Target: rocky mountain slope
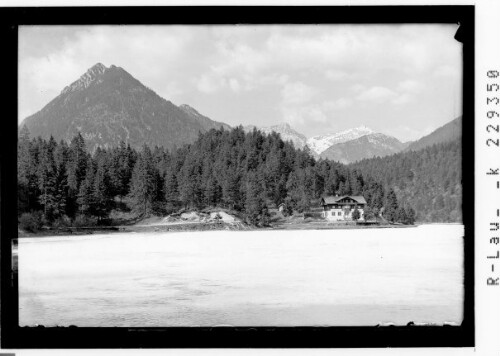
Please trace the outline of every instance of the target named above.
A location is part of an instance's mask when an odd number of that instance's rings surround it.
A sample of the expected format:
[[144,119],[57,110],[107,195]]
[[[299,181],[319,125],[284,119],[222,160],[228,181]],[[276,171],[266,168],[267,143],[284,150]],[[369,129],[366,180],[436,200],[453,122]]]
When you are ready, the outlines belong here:
[[97,146],[108,147],[118,145],[121,139],[135,147],[139,147],[146,143],[151,146],[178,147],[195,141],[199,132],[205,132],[213,128],[230,128],[226,124],[214,121],[202,115],[187,105],[177,106],[161,97],[145,86],[122,68],[113,65],[109,68],[100,63],[92,67],[75,82],[63,89],[61,93],[37,113],[26,118],[21,124],[27,126],[32,136],[41,136],[46,139],[51,135],[57,140],[71,140],[79,131],[85,139],[89,149],[94,150]]

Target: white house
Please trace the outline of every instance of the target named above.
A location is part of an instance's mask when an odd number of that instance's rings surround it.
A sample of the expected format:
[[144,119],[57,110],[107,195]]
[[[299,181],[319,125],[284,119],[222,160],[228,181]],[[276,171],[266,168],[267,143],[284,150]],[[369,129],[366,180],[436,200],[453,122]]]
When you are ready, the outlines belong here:
[[323,217],[329,220],[333,221],[337,221],[352,220],[352,213],[356,207],[360,214],[360,220],[364,220],[363,217],[364,213],[364,209],[367,203],[363,196],[344,195],[342,196],[333,196],[325,197],[321,199],[321,204],[323,207]]

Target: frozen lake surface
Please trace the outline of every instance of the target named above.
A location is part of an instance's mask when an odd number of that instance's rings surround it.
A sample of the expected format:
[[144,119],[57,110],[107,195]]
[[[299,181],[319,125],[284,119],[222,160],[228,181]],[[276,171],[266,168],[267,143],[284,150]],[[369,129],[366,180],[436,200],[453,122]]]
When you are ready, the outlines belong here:
[[136,233],[19,239],[19,281],[20,325],[135,326],[208,326],[221,325],[244,326],[277,326],[372,325],[391,322],[395,324],[461,322],[463,313],[463,225],[426,225],[415,228],[391,229],[272,231],[218,231],[163,233]]

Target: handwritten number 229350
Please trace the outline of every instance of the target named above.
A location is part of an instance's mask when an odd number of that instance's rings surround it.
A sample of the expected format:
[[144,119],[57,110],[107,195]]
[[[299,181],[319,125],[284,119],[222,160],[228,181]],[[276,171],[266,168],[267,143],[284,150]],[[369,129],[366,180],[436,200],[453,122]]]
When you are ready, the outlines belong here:
[[[489,93],[493,91],[497,92],[500,88],[499,84],[495,83],[487,84],[486,88]],[[500,139],[494,139],[488,138],[486,142],[487,146],[491,146],[493,145],[499,147],[500,145]],[[491,70],[487,72],[487,77],[492,79],[496,79],[500,76],[499,72],[495,70]],[[499,133],[500,129],[499,125],[493,125],[489,124],[486,128],[487,132],[490,133],[493,131]],[[495,110],[489,110],[486,115],[489,119],[498,118],[500,115]],[[496,97],[491,98],[487,98],[487,105],[493,104],[498,105],[500,100]]]

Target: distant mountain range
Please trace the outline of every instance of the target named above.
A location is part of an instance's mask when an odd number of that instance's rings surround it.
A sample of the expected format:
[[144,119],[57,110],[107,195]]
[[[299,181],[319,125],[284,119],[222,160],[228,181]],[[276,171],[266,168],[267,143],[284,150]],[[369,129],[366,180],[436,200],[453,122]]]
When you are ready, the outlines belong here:
[[365,126],[359,126],[361,127],[354,128],[339,132],[326,135],[315,136],[308,139],[307,144],[310,149],[319,155],[334,145],[357,139],[363,136],[374,133],[373,130]]
[[400,152],[407,146],[396,138],[380,133],[372,133],[361,137],[340,143],[334,144],[320,154],[321,158],[334,160],[343,163],[350,163],[364,159],[378,156],[381,157]]
[[[378,133],[365,126],[362,126],[330,134],[312,137],[307,139],[301,134],[292,128],[288,124],[284,124],[259,128],[262,132],[269,133],[273,131],[280,134],[283,139],[294,143],[295,147],[302,148],[306,146],[311,150],[311,154],[316,158],[330,159],[347,164],[362,160],[368,158],[388,156],[406,150],[419,150],[434,144],[452,141],[457,138],[461,137],[461,117],[459,117],[449,123],[439,128],[430,134],[416,141],[408,142],[401,142],[396,138],[382,133]],[[252,129],[256,126],[245,126],[246,130]]]
[[[178,106],[156,94],[123,69],[113,65],[109,68],[98,62],[77,80],[62,90],[60,94],[38,112],[26,118],[21,124],[27,126],[32,135],[47,138],[52,135],[55,139],[70,141],[79,131],[85,139],[90,150],[100,147],[113,147],[124,141],[137,148],[145,144],[170,148],[178,147],[195,141],[199,132],[203,133],[211,129],[231,129],[229,125],[211,119],[201,114],[195,109],[185,104]],[[362,126],[334,133],[308,138],[295,130],[287,123],[257,128],[266,133],[276,132],[286,141],[290,141],[298,148],[308,147],[315,158],[332,159],[346,164],[377,156],[382,157],[406,150],[418,150],[437,143],[450,141],[461,136],[461,116],[415,142],[403,143],[391,136],[376,132],[366,126]],[[247,131],[252,130],[255,126],[250,125],[243,128]]]
[[178,147],[196,140],[198,133],[221,127],[228,129],[229,125],[211,120],[187,105],[177,106],[161,97],[140,82],[123,69],[113,65],[109,68],[100,63],[92,67],[75,82],[63,89],[61,93],[41,110],[23,121],[21,125],[26,125],[33,136],[41,136],[46,139],[51,135],[57,140],[71,140],[79,131],[85,139],[90,150],[94,150],[97,146],[110,147],[117,145],[122,140],[134,147],[139,147],[146,143],[151,146]]

